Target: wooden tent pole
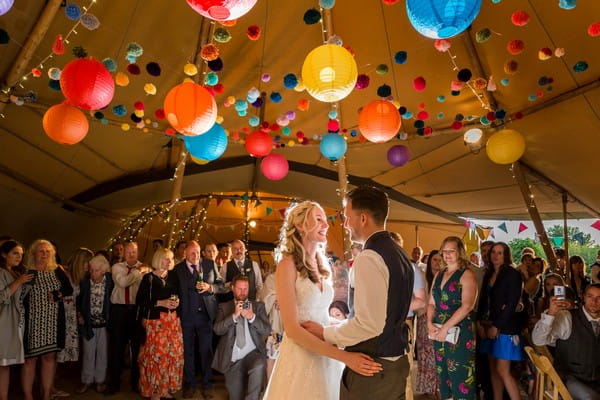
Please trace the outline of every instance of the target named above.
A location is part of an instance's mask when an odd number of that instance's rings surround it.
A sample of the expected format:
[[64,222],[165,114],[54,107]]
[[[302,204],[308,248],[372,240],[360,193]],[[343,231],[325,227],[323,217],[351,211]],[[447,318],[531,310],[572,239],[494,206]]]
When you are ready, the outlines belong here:
[[565,274],[570,283],[571,276],[570,275],[571,271],[568,266],[569,254],[569,238],[568,233],[567,210],[567,204],[568,198],[567,194],[564,190],[562,194],[563,218],[563,231],[564,241],[565,259],[567,262],[567,266]]
[[519,160],[513,164],[513,171],[514,177],[518,184],[530,216],[534,224],[537,233],[547,258],[549,264],[554,268],[557,266],[557,260],[551,246],[545,230],[538,210],[534,200],[534,197],[527,182],[520,163]]
[[[4,88],[3,92],[7,95],[11,89],[19,80],[28,69],[28,65],[32,58],[35,51],[41,42],[48,30],[53,19],[57,13],[62,3],[62,0],[48,0],[41,14],[32,30],[26,40],[10,69],[5,79],[3,79]],[[3,100],[0,104],[0,115],[7,104]]]

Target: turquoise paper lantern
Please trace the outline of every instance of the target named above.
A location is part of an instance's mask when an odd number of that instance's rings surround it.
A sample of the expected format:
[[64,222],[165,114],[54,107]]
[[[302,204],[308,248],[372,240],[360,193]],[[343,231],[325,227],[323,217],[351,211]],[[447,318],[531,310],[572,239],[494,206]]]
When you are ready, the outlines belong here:
[[184,144],[191,155],[199,159],[209,161],[209,162],[217,159],[224,153],[227,147],[228,141],[226,133],[223,127],[216,122],[208,131],[201,135],[193,136],[183,136]]
[[450,38],[461,33],[472,23],[479,13],[481,5],[481,0],[407,0],[406,5],[408,17],[414,28],[422,35],[432,39]]
[[322,155],[332,161],[336,161],[340,158],[343,157],[347,149],[347,145],[346,141],[343,136],[336,133],[332,133],[323,135],[320,145],[320,150]]

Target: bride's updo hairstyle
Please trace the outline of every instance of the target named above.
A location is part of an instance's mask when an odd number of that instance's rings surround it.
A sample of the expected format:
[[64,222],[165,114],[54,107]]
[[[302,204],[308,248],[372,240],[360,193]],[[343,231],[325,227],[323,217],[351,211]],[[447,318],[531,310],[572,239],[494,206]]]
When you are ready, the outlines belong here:
[[[300,231],[296,227],[301,227],[305,233],[310,227],[311,220],[310,219],[313,210],[322,208],[317,203],[310,201],[304,201],[304,202],[292,204],[286,210],[284,222],[279,235],[279,244],[275,251],[275,261],[278,262],[287,256],[292,256],[296,268],[300,276],[309,278],[312,282],[317,283],[319,279],[316,272],[307,262],[306,258],[307,254],[302,242],[302,236]],[[327,279],[330,275],[330,271],[325,253],[325,243],[318,243],[316,255],[318,272]],[[311,222],[316,223],[316,221]]]

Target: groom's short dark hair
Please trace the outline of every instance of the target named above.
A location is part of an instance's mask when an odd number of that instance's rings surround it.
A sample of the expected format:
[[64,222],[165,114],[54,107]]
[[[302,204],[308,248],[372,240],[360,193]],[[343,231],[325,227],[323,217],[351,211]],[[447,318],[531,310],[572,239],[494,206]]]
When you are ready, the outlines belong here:
[[364,211],[370,214],[374,222],[378,225],[383,225],[388,215],[389,203],[388,197],[386,193],[380,189],[373,186],[360,186],[347,193],[346,200],[351,202],[352,209]]

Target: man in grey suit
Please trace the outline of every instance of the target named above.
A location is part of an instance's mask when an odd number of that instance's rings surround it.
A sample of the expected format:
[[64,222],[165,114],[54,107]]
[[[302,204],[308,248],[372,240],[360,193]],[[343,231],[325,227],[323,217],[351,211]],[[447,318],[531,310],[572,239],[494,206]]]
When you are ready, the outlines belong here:
[[[221,337],[213,361],[213,368],[225,375],[225,382],[229,395],[229,400],[258,400],[263,386],[266,367],[266,358],[265,337],[271,333],[271,329],[264,305],[262,302],[248,300],[249,284],[248,276],[239,275],[233,279],[231,288],[234,297],[233,301],[219,304],[214,328],[214,332]],[[247,387],[244,386],[247,381]]]

